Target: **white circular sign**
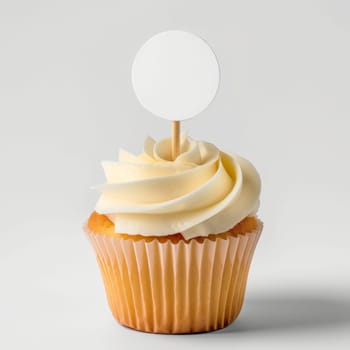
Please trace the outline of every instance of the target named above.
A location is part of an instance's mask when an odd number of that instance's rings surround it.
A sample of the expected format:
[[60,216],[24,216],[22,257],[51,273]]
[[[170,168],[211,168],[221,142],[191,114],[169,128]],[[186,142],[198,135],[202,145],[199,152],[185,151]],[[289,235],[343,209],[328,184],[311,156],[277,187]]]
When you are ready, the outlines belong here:
[[218,89],[220,77],[219,66],[215,54],[205,41],[193,34],[187,32],[174,30],[160,33],[149,39],[140,49],[136,55],[132,68],[132,84],[138,100],[145,109],[158,116],[170,120],[183,120],[188,119],[202,112],[212,101]]

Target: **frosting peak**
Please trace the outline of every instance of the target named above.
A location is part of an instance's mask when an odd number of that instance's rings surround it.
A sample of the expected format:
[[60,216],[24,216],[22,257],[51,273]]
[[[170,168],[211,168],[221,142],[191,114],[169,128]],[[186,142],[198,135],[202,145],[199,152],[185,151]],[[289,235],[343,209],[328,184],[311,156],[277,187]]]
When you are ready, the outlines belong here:
[[185,134],[181,136],[180,154],[175,160],[171,160],[171,139],[167,138],[157,142],[149,137],[145,140],[143,153],[137,156],[120,149],[118,162],[106,161],[102,163],[107,182],[98,187],[102,192],[95,209],[99,214],[106,214],[115,225],[115,231],[119,233],[150,235],[165,235],[180,233],[187,239],[197,236],[206,236],[210,234],[223,232],[231,228],[247,216],[255,213],[259,205],[260,179],[254,167],[245,159],[224,153],[212,144],[202,141],[196,141],[189,139]]

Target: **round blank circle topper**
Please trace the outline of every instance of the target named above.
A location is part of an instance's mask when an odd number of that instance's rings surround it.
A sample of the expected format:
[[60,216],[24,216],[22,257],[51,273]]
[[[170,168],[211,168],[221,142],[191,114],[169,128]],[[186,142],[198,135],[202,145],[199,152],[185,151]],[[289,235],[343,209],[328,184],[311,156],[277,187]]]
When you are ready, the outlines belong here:
[[149,39],[140,49],[137,53],[132,66],[132,83],[136,96],[143,107],[154,115],[170,120],[183,120],[188,119],[200,113],[212,102],[218,89],[220,77],[219,66],[215,55],[212,50],[204,40],[193,34],[187,32],[174,30],[160,33]]

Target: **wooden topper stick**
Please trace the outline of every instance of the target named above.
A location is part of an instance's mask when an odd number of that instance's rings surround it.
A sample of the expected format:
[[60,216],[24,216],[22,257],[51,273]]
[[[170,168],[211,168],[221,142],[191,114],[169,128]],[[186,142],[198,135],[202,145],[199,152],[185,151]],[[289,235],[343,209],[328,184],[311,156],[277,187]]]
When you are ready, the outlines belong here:
[[175,120],[173,121],[172,122],[172,160],[175,160],[180,153],[180,121],[176,120]]

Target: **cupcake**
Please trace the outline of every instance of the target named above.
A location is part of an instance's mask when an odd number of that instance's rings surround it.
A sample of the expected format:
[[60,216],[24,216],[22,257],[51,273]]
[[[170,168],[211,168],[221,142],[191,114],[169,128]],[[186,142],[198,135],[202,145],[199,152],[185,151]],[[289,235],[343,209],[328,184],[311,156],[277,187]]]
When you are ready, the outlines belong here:
[[191,333],[212,331],[225,327],[235,320],[242,307],[250,263],[262,229],[262,222],[255,216],[259,206],[260,178],[252,164],[244,158],[221,151],[211,143],[193,140],[182,134],[179,156],[173,161],[171,154],[171,142],[169,138],[159,141],[149,138],[145,140],[143,153],[135,156],[121,149],[118,162],[106,161],[102,163],[107,183],[96,187],[101,193],[95,208],[85,226],[85,231],[94,249],[101,272],[109,305],[113,315],[120,324],[141,331],[157,333]]

